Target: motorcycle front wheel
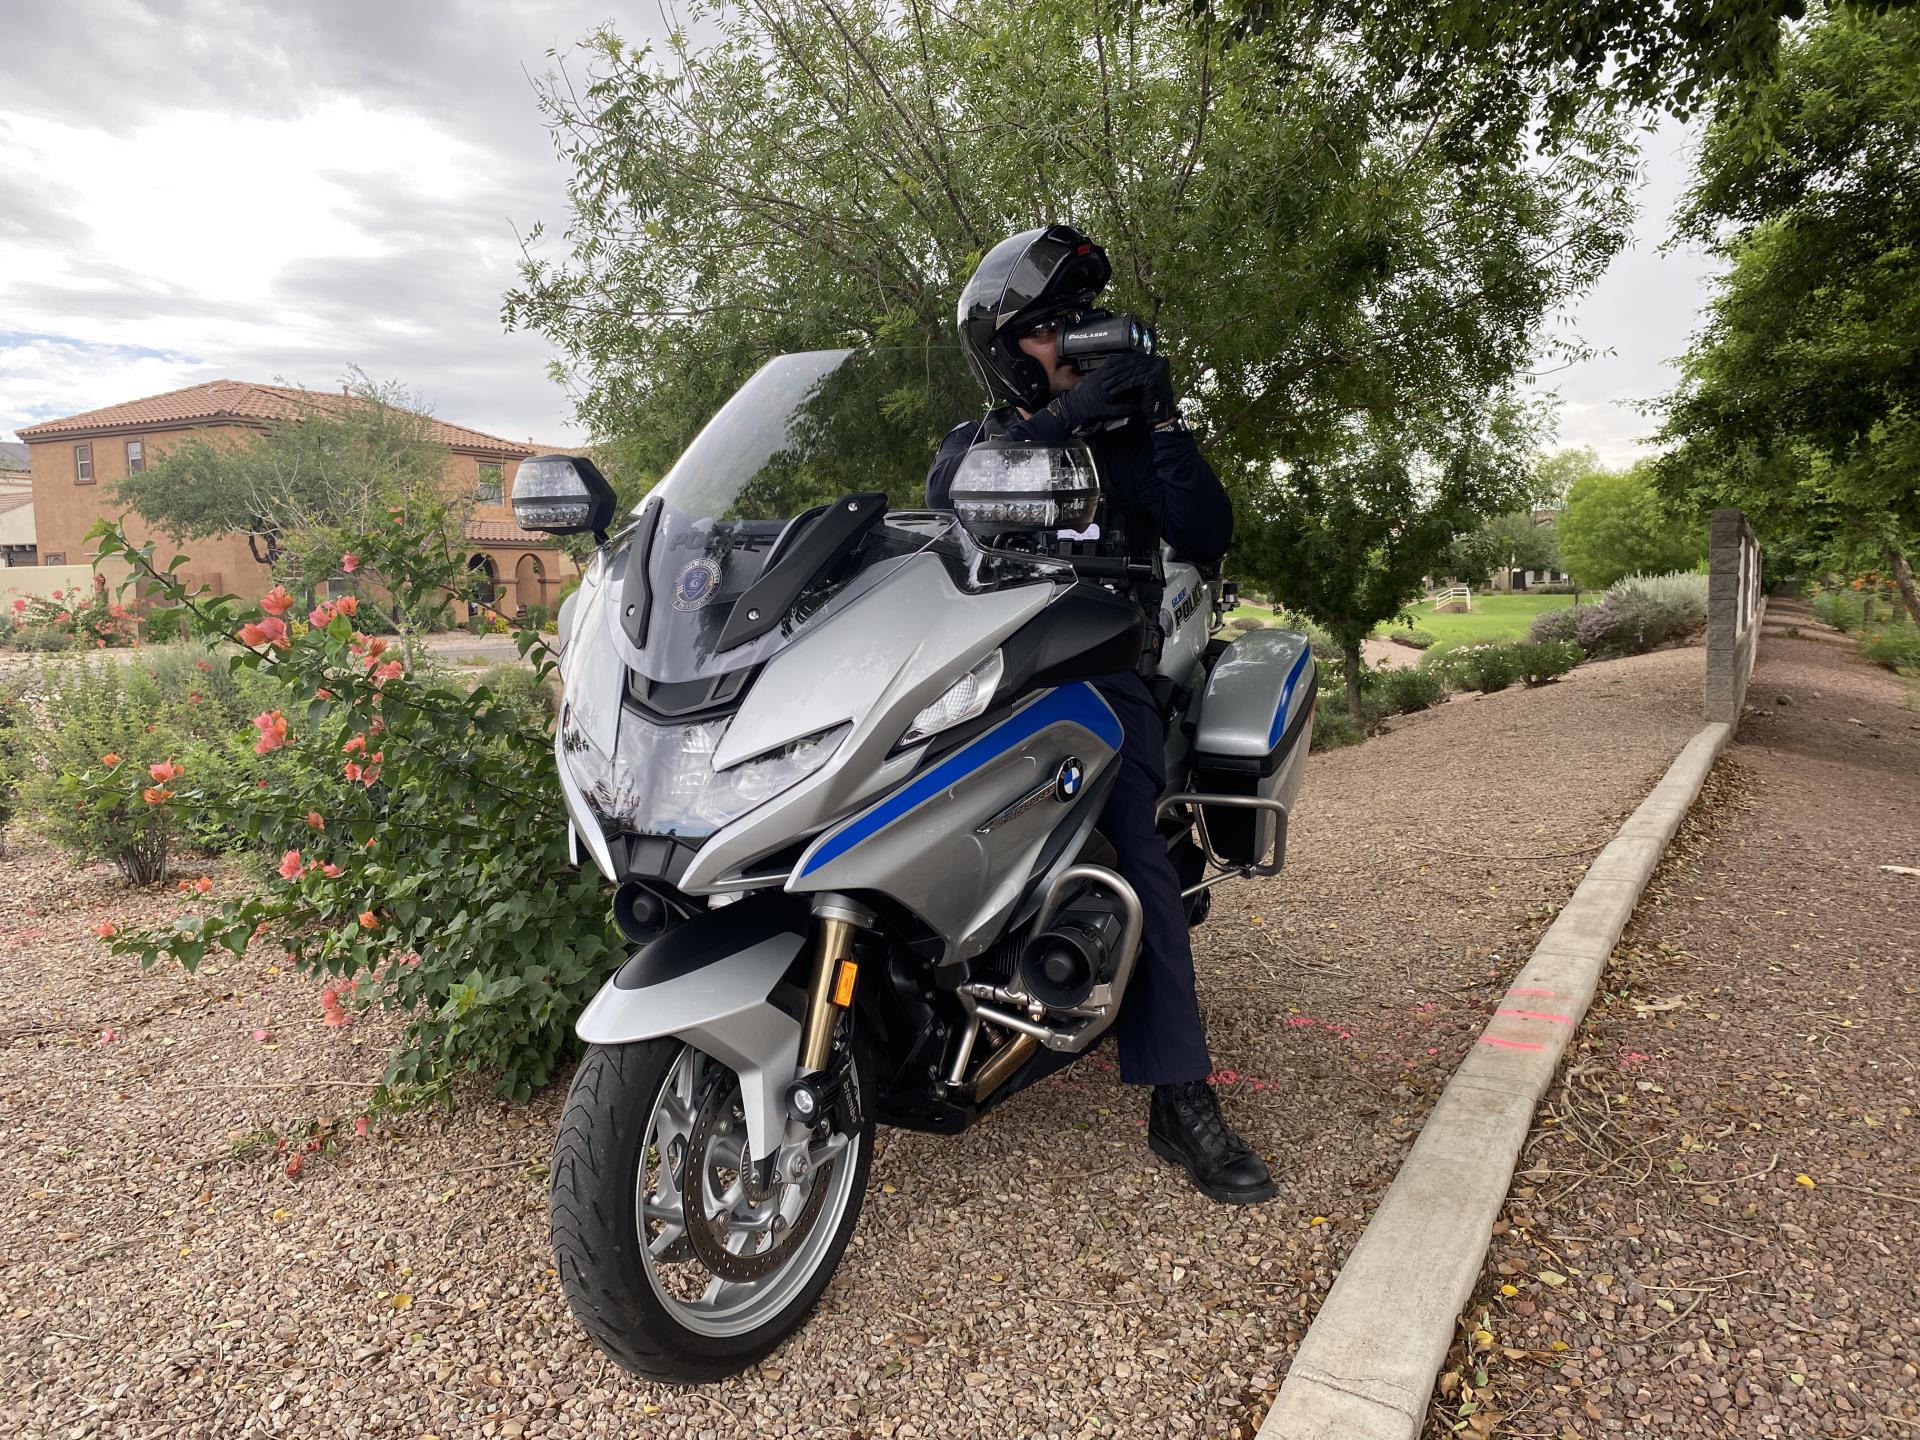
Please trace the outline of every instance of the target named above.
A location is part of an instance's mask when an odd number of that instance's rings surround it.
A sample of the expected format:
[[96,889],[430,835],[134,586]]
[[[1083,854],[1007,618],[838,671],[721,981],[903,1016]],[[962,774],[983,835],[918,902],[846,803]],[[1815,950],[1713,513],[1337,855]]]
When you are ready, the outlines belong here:
[[[617,1046],[591,1046],[574,1077],[561,1120],[551,1172],[549,1234],[562,1288],[573,1314],[597,1346],[622,1367],[647,1379],[686,1384],[715,1380],[747,1369],[801,1324],[830,1281],[858,1221],[870,1165],[872,1121],[815,1148],[823,1156],[802,1181],[755,1186],[737,1078],[725,1065],[680,1040],[670,1038]],[[856,1063],[854,1082],[864,1096],[868,1079]]]

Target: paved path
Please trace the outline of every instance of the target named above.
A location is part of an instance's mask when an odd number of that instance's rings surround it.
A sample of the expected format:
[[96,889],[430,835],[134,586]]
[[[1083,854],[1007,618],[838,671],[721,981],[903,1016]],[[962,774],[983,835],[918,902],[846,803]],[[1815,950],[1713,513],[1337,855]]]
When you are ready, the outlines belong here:
[[394,1030],[375,1021],[326,1030],[315,984],[280,972],[278,950],[209,964],[197,978],[131,969],[101,952],[94,925],[172,909],[172,897],[133,898],[100,868],[77,876],[30,840],[0,860],[0,949],[9,955],[9,1005],[0,1047],[0,1121],[17,1140],[0,1158],[0,1221],[10,1301],[0,1314],[7,1432],[111,1436],[374,1435],[987,1437],[1228,1436],[1256,1428],[1300,1333],[1431,1104],[1549,913],[1698,724],[1703,652],[1692,648],[1583,667],[1558,685],[1441,706],[1359,746],[1312,757],[1283,878],[1223,886],[1213,919],[1196,935],[1202,997],[1228,1112],[1275,1165],[1280,1198],[1249,1210],[1210,1205],[1145,1149],[1143,1095],[1119,1086],[1108,1054],[1092,1055],[961,1137],[883,1134],[867,1210],[841,1273],[808,1329],[754,1373],[698,1393],[632,1383],[589,1349],[555,1292],[544,1232],[544,1166],[561,1097],[555,1089],[522,1109],[470,1097],[454,1114],[395,1118],[287,1179],[282,1158],[245,1152],[246,1137],[352,1113]]
[[[1473,1307],[1497,1338],[1485,1404],[1508,1414],[1512,1433],[1687,1436],[1907,1436],[1920,1429],[1920,1316],[1915,1307],[1920,1241],[1920,879],[1881,868],[1920,865],[1920,688],[1866,664],[1801,614],[1802,637],[1788,638],[1789,612],[1770,610],[1742,724],[1614,957],[1607,983],[1541,1112]],[[1434,1407],[1427,1434],[1438,1440],[1460,1421],[1457,1394]],[[1456,1350],[1456,1379],[1472,1380]]]

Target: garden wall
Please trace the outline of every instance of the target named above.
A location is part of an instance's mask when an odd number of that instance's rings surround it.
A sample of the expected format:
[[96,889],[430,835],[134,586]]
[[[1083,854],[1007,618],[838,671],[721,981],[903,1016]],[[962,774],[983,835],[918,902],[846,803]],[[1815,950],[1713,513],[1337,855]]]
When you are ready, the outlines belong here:
[[1765,604],[1761,591],[1761,558],[1754,533],[1738,509],[1718,509],[1712,513],[1710,527],[1705,720],[1737,726],[1744,703]]

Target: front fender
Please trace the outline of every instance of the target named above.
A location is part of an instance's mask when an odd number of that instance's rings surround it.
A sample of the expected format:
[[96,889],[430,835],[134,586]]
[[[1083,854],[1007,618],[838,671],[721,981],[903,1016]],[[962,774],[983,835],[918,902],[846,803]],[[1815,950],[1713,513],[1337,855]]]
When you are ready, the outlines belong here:
[[576,1021],[576,1034],[590,1045],[619,1045],[671,1036],[687,1042],[733,1069],[741,1083],[749,1145],[756,1158],[772,1155],[781,1145],[787,1125],[785,1091],[796,1072],[802,1023],[773,1001],[772,993],[806,949],[810,917],[803,901],[774,890],[694,916],[635,953],[601,989]]

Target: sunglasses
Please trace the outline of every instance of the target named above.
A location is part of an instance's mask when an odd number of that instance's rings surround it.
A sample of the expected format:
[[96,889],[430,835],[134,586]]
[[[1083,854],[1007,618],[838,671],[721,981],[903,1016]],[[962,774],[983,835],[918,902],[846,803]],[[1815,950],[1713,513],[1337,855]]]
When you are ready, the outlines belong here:
[[1078,322],[1084,312],[1076,310],[1062,313],[1034,323],[1022,329],[1019,333],[1023,338],[1045,339],[1053,336],[1064,326],[1069,326]]

